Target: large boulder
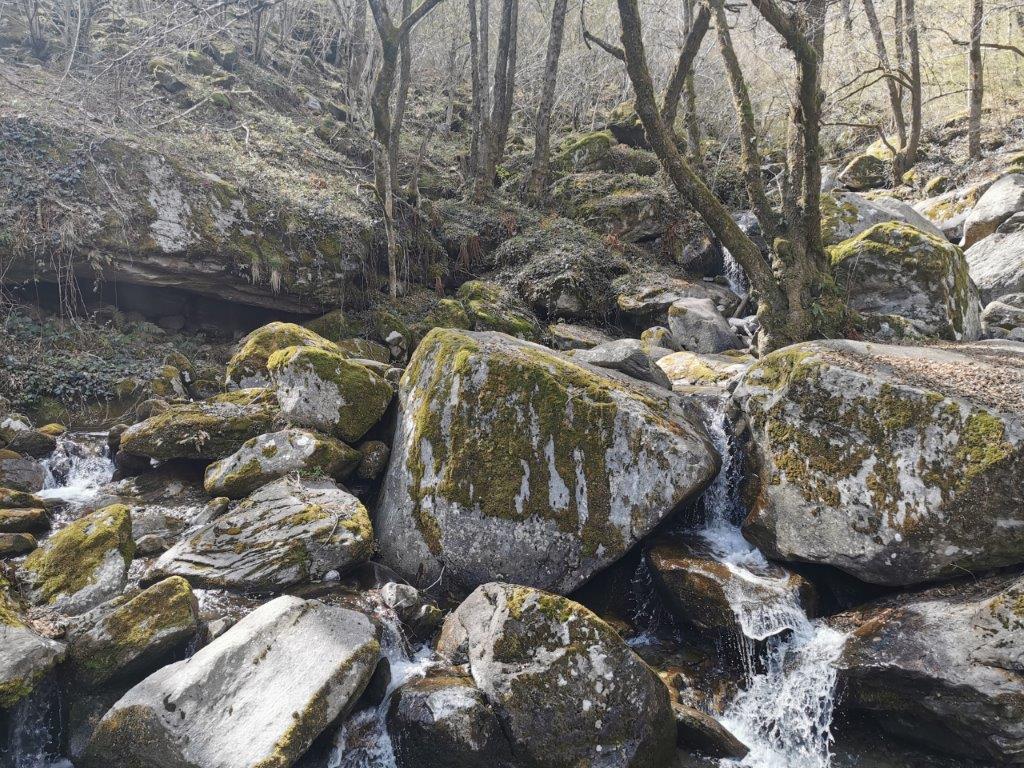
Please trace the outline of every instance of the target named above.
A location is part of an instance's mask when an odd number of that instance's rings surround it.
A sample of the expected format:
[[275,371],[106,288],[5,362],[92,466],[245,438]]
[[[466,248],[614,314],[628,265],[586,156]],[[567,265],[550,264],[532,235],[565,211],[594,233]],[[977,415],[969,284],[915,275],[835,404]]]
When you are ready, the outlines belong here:
[[964,222],[979,199],[996,179],[990,178],[980,182],[946,192],[914,204],[913,209],[941,230],[946,238],[953,242],[961,242]]
[[61,643],[41,636],[28,625],[20,613],[18,606],[9,594],[7,581],[0,577],[0,710],[11,707],[30,693],[41,678],[63,659],[66,647]]
[[639,278],[631,275],[618,279],[613,286],[618,293],[616,303],[620,316],[626,325],[640,331],[655,326],[669,326],[668,313],[671,306],[678,301],[685,298],[711,299],[718,311],[730,316],[740,303],[740,298],[729,289],[711,282],[694,282],[660,273],[649,273]]
[[757,468],[752,510],[744,524],[745,535],[772,559],[830,564],[872,583],[902,586],[1024,561],[1024,345],[1006,341],[916,348],[843,341],[803,343],[771,353],[750,367],[735,391],[749,419]]
[[55,533],[27,558],[22,566],[22,572],[31,602],[48,606],[66,615],[79,614],[121,594],[127,582],[128,568],[135,553],[130,510],[122,504],[114,504],[79,518]]
[[240,341],[237,350],[228,362],[226,373],[226,384],[246,388],[268,386],[270,379],[266,364],[273,353],[289,347],[309,347],[338,352],[338,346],[311,329],[291,323],[281,322],[273,322],[258,328],[251,332]]
[[38,461],[8,449],[0,449],[0,485],[19,491],[32,493],[42,490],[45,482],[45,470]]
[[384,378],[357,361],[348,359],[341,353],[310,347],[288,347],[273,354],[267,364],[275,387],[283,418],[293,424],[315,428],[351,443],[358,440],[382,418],[394,393],[392,387]]
[[853,628],[840,661],[845,704],[875,714],[881,727],[932,749],[994,764],[1019,764],[1024,762],[1024,580],[1019,575],[994,577],[890,599],[836,620]]
[[854,237],[878,224],[890,222],[897,222],[909,225],[929,235],[945,240],[944,232],[907,203],[893,198],[878,196],[870,199],[856,193],[838,191],[822,196],[821,203],[823,243],[827,246],[832,246]]
[[598,172],[568,174],[553,185],[550,196],[562,215],[581,223],[590,229],[605,235],[611,235],[624,242],[634,242],[663,236],[681,216],[679,209],[660,180],[652,176]]
[[83,614],[73,622],[67,634],[69,667],[76,682],[89,686],[98,686],[114,678],[128,677],[151,671],[167,660],[167,655],[181,646],[195,635],[199,627],[197,601],[187,581],[179,577],[171,577],[133,595],[124,595]]
[[704,355],[686,351],[680,351],[661,357],[656,364],[663,370],[674,389],[684,390],[688,387],[699,386],[722,386],[743,371],[754,359],[750,355],[737,351]]
[[365,614],[284,595],[256,609],[207,646],[188,659],[161,668],[126,693],[104,716],[89,742],[83,764],[87,768],[99,768],[113,765],[173,768],[253,768],[286,768],[292,765],[327,726],[348,711],[368,683],[381,654],[376,630]]
[[885,186],[892,181],[892,164],[873,154],[865,153],[856,156],[839,172],[838,181],[853,190],[867,190]]
[[1019,211],[1024,211],[1024,173],[1010,173],[1000,178],[986,190],[974,206],[964,222],[962,246],[968,248],[995,232],[1003,222]]
[[392,699],[388,716],[388,729],[393,745],[397,768],[512,768],[517,765],[499,719],[483,692],[475,686],[472,677],[458,674],[451,670],[440,670],[402,686]]
[[340,480],[349,474],[360,462],[361,454],[341,441],[315,432],[299,429],[287,429],[256,437],[246,442],[233,454],[208,466],[205,473],[204,488],[210,495],[237,498],[245,496],[264,484],[294,472],[302,474],[321,474]]
[[681,349],[697,353],[712,354],[740,348],[743,344],[728,322],[710,298],[680,298],[668,308],[668,324],[675,344]]
[[971,277],[977,285],[983,301],[988,302],[1008,293],[1024,292],[1024,230],[1012,232],[997,232],[977,242],[965,251],[965,255]]
[[548,349],[500,334],[435,329],[422,341],[402,379],[399,397],[401,411],[390,465],[376,521],[384,562],[417,584],[430,584],[443,575],[468,590],[491,579],[502,578],[568,593],[627,552],[640,538],[698,492],[714,477],[720,462],[709,438],[684,401],[666,391],[609,371],[576,363]]
[[477,588],[447,619],[438,642],[438,652],[458,662],[466,662],[478,688],[497,711],[520,763],[541,768],[560,768],[570,765],[600,765],[606,768],[653,768],[667,765],[674,753],[675,725],[667,687],[604,621],[576,602],[534,589],[502,583],[488,583]]
[[1024,327],[1024,293],[1019,292],[1001,296],[987,304],[982,314],[983,326],[988,333],[993,333],[997,331],[1010,332],[1016,329]]
[[969,275],[967,263],[961,250],[944,239],[931,236],[907,224],[883,222],[830,249],[830,254],[836,281],[849,306],[860,313],[877,316],[894,315],[907,319],[922,335],[954,340],[976,340],[981,329],[978,292]]
[[280,590],[288,586],[319,579],[332,570],[344,572],[367,560],[373,552],[373,532],[367,511],[357,499],[328,480],[297,480],[286,477],[263,486],[232,510],[196,530],[162,554],[146,574],[147,581],[178,574],[198,586],[266,590]]
[[234,453],[247,441],[261,434],[272,431],[279,414],[276,397],[272,391],[260,388],[251,388],[220,394],[203,401],[173,404],[161,412],[127,428],[121,435],[120,449],[126,453],[161,460],[177,458],[217,460]]
[[463,304],[474,329],[480,331],[492,330],[527,339],[535,339],[540,337],[540,326],[536,319],[517,297],[512,296],[508,290],[496,283],[484,280],[471,280],[461,285],[456,295]]
[[635,339],[621,339],[602,343],[589,349],[577,350],[568,353],[572,358],[597,367],[616,370],[633,378],[668,388],[672,388],[668,378],[655,362],[672,351]]

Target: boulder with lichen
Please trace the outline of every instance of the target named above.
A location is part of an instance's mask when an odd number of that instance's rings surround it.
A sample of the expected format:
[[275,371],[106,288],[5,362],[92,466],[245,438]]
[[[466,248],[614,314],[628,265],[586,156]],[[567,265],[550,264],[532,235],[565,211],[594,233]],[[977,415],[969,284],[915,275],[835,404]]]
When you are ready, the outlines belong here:
[[266,363],[275,352],[290,347],[310,347],[338,352],[336,344],[321,336],[313,330],[291,323],[273,322],[258,328],[251,332],[240,341],[237,349],[227,364],[226,375],[226,383],[239,387],[264,387],[269,384],[270,378]]

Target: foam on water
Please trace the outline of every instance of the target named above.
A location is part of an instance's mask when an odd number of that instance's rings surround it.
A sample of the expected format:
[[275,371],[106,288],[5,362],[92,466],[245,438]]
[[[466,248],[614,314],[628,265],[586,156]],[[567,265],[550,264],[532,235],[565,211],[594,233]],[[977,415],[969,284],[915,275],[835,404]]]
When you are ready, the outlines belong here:
[[42,464],[46,473],[43,490],[37,494],[42,498],[77,504],[85,504],[97,497],[100,487],[111,481],[114,470],[113,462],[109,456],[106,433],[71,433],[58,438],[56,450]]

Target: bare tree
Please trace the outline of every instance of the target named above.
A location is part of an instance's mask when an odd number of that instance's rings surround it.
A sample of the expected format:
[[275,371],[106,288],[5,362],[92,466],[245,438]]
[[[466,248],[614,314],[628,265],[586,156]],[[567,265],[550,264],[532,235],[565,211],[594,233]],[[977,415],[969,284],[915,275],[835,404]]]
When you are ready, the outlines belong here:
[[884,80],[887,88],[893,122],[900,148],[907,143],[906,121],[904,116],[898,76],[892,69],[882,29],[873,0],[862,0],[870,32],[872,36]]
[[972,16],[969,52],[968,56],[969,68],[969,93],[968,97],[969,107],[968,144],[969,158],[974,159],[981,159],[981,118],[984,92],[982,46],[982,30],[984,18],[984,0],[971,0]]
[[526,186],[526,193],[529,199],[539,203],[542,199],[548,183],[551,116],[554,100],[558,66],[562,45],[565,18],[567,9],[567,0],[555,0],[553,8],[545,62],[543,86],[535,123],[535,144],[533,160]]
[[923,98],[919,40],[916,13],[916,0],[902,0],[903,14],[903,24],[905,28],[909,88],[911,105],[910,124],[906,142],[896,155],[894,165],[895,174],[898,179],[917,162],[922,125]]

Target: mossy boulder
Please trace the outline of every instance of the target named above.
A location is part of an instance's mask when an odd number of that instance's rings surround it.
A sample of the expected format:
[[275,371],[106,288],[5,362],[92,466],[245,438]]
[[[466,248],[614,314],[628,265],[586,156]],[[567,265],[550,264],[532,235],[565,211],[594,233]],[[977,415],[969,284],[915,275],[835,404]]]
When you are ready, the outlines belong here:
[[849,307],[864,315],[898,315],[910,321],[922,335],[952,340],[977,340],[981,329],[980,317],[981,307],[978,291],[969,274],[967,262],[962,251],[947,241],[927,234],[907,224],[891,222],[877,225],[831,249],[830,254],[835,279]]
[[1019,764],[1024,749],[1024,582],[1019,575],[973,578],[920,593],[893,597],[833,620],[850,633],[839,666],[845,706],[872,714],[881,729],[935,750],[988,764]]
[[10,436],[5,447],[10,450],[38,459],[46,458],[56,449],[57,441],[55,437],[37,429],[29,429],[16,432]]
[[159,557],[146,574],[147,582],[178,574],[194,585],[211,588],[228,588],[280,591],[289,586],[320,579],[330,570],[345,572],[369,559],[374,550],[373,529],[366,509],[356,498],[329,480],[302,480],[286,477],[262,486],[233,509],[194,531]]
[[491,707],[482,691],[475,686],[472,677],[449,669],[432,670],[426,677],[409,682],[397,691],[390,705],[387,723],[395,754],[397,768],[500,768],[514,765],[511,749],[497,714]]
[[892,164],[874,155],[865,153],[854,157],[839,173],[838,180],[850,189],[856,191],[872,189],[887,186],[892,179]]
[[753,504],[744,525],[745,534],[772,560],[832,564],[864,581],[886,585],[907,585],[1024,562],[1024,421],[1024,346],[1009,341],[924,347],[891,346],[850,341],[825,341],[800,344],[771,353],[751,366],[735,391],[750,423],[756,467],[749,493]]
[[685,351],[680,351],[662,357],[656,362],[668,378],[673,388],[683,389],[694,386],[723,386],[731,379],[743,372],[755,359],[748,354],[737,350],[718,354],[701,354]]
[[40,500],[40,506],[36,508],[23,508],[9,509],[0,507],[0,532],[9,533],[38,532],[47,529],[50,523],[47,513]]
[[660,768],[669,764],[675,752],[675,730],[668,690],[657,674],[641,660],[607,624],[583,606],[568,599],[527,587],[494,582],[481,585],[446,619],[437,650],[456,663],[467,663],[474,682],[500,717],[515,754],[525,764],[539,768],[560,768],[571,765],[600,765],[612,768]]
[[179,577],[171,577],[133,595],[124,595],[100,606],[77,618],[67,633],[69,667],[75,681],[93,688],[116,678],[130,677],[150,672],[168,660],[167,656],[194,636],[199,628],[198,604],[187,581]]
[[954,242],[961,242],[964,223],[974,206],[987,189],[994,183],[995,178],[989,178],[964,187],[956,188],[914,204],[913,208],[942,231],[946,238]]
[[23,616],[20,606],[10,592],[6,581],[0,576],[0,711],[12,707],[32,691],[40,679],[64,658],[66,648],[62,643],[43,637],[31,628]]
[[650,148],[643,125],[633,102],[629,101],[619,104],[609,114],[607,122],[607,128],[617,141],[628,146],[646,149]]
[[128,568],[134,555],[131,515],[127,505],[115,504],[79,518],[55,533],[27,558],[22,566],[22,573],[32,602],[50,607],[66,615],[79,614],[121,594],[127,581]]
[[361,324],[349,317],[343,309],[335,309],[317,318],[304,322],[304,327],[325,339],[332,342],[338,342],[358,335],[364,331]]
[[120,449],[130,454],[162,460],[178,458],[216,460],[234,453],[248,440],[261,434],[272,431],[280,412],[276,397],[272,391],[261,388],[250,388],[224,393],[205,400],[171,405],[161,412],[127,428],[121,435]]
[[537,339],[540,335],[540,326],[536,319],[522,303],[515,298],[504,288],[496,283],[483,280],[472,280],[463,284],[459,289],[457,295],[464,306],[472,322],[473,329],[480,331],[493,330],[526,339]]
[[391,460],[376,521],[384,561],[413,583],[429,584],[443,576],[447,587],[469,589],[498,576],[567,593],[622,556],[658,523],[699,492],[715,475],[720,459],[687,403],[665,391],[609,370],[578,363],[545,348],[501,334],[435,329],[420,344],[403,376],[399,394],[400,416]]
[[365,339],[355,338],[338,341],[337,346],[341,353],[349,358],[369,360],[385,364],[390,363],[391,355],[387,346]]
[[266,387],[270,380],[267,365],[269,358],[277,351],[290,347],[310,347],[335,352],[339,351],[335,344],[314,331],[292,323],[272,322],[253,331],[241,340],[237,350],[228,363],[226,373],[226,382],[237,387]]
[[44,504],[43,500],[35,494],[4,487],[0,487],[0,508],[7,509],[43,508]]
[[878,224],[889,222],[903,222],[939,239],[946,239],[944,232],[907,203],[894,198],[879,196],[868,197],[853,192],[835,191],[821,197],[822,231],[823,242],[826,247],[838,244],[856,236]]
[[359,612],[284,595],[261,606],[188,659],[161,668],[130,690],[106,713],[95,730],[80,764],[85,768],[112,766],[162,766],[168,768],[215,766],[222,768],[286,768],[296,762],[320,733],[352,707],[365,688],[380,658],[380,639],[371,621]]
[[567,174],[552,186],[551,197],[558,210],[563,216],[578,222],[595,231],[628,242],[657,238],[665,234],[682,215],[662,182],[655,177],[601,172]]
[[391,384],[363,364],[346,358],[342,353],[310,347],[289,347],[273,354],[268,363],[283,418],[292,424],[315,428],[351,443],[358,440],[382,418],[394,394]]
[[216,497],[241,498],[269,482],[294,472],[309,476],[325,476],[340,480],[347,476],[361,461],[361,453],[332,437],[301,429],[288,429],[259,436],[248,441],[233,454],[208,466],[205,473],[204,487],[210,495]]

